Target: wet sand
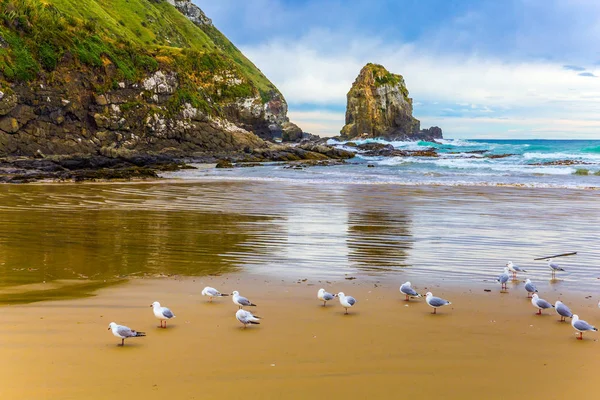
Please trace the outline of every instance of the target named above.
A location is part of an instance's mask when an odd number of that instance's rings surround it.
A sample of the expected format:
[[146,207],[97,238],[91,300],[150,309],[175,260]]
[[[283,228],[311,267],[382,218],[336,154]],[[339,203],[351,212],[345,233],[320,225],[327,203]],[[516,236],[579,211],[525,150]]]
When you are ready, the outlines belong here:
[[[506,295],[491,283],[470,284],[468,289],[457,287],[416,287],[421,291],[429,290],[454,302],[434,316],[422,298],[406,303],[398,291],[397,281],[339,280],[330,285],[311,279],[301,282],[241,274],[193,279],[136,279],[121,285],[102,289],[90,298],[3,307],[0,334],[1,377],[0,399],[106,399],[112,396],[135,399],[195,399],[218,398],[303,399],[311,397],[378,398],[529,398],[552,399],[593,397],[600,387],[595,377],[600,366],[598,334],[588,334],[585,341],[577,341],[569,323],[559,323],[556,314],[547,311],[538,317],[520,285],[512,285]],[[244,330],[234,317],[236,308],[227,297],[210,304],[199,293],[205,285],[241,292],[259,306],[254,311],[265,319],[262,324]],[[552,294],[547,300],[562,299],[590,323],[600,325],[600,310],[584,293]],[[337,300],[323,308],[315,296],[320,286],[354,295],[359,304],[346,316]],[[111,320],[147,332],[147,337],[127,340],[123,348],[107,329]],[[149,306],[155,299],[172,309],[177,316],[165,330],[159,329]]]

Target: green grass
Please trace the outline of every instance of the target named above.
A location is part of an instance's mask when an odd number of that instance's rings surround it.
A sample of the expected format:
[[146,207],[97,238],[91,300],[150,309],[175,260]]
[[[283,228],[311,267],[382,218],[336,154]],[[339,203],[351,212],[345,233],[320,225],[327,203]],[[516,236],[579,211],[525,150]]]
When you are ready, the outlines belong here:
[[[192,87],[194,93],[202,86],[216,103],[259,94],[264,102],[269,101],[271,91],[278,92],[274,85],[223,35],[214,27],[198,27],[164,0],[0,0],[0,33],[10,44],[9,49],[0,49],[0,81],[17,82],[34,81],[43,71],[50,73],[58,68],[64,55],[68,53],[73,55],[81,66],[94,69],[103,74],[103,67],[111,63],[117,68],[116,76],[108,77],[105,90],[112,88],[111,83],[121,79],[136,81],[162,66],[177,71],[180,77],[180,86],[187,88]],[[240,86],[205,88],[213,84],[212,76],[227,72],[243,80]]]

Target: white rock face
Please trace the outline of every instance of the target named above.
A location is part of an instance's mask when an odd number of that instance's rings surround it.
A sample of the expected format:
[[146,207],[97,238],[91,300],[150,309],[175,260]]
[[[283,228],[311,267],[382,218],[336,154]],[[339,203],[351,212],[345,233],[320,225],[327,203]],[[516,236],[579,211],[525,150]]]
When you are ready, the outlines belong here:
[[200,8],[191,2],[191,0],[167,0],[167,2],[175,7],[184,15],[190,20],[198,25],[205,25],[212,26],[212,20],[208,18]]
[[159,70],[154,73],[154,74],[143,81],[142,85],[145,90],[150,91],[156,94],[170,94],[174,93],[178,86],[177,75],[175,72],[170,72],[166,74]]

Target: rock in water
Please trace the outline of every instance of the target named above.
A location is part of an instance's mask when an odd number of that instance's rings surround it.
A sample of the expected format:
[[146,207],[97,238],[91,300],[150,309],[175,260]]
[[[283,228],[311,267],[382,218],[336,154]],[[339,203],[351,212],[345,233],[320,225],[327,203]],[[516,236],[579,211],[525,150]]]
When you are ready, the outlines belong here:
[[420,131],[420,121],[413,117],[412,113],[413,109],[412,102],[405,84],[404,79],[401,75],[391,73],[380,65],[368,63],[361,71],[354,83],[347,96],[346,124],[341,131],[342,137],[346,139],[379,137],[387,139],[402,140],[431,140],[442,137],[441,128],[435,127]]

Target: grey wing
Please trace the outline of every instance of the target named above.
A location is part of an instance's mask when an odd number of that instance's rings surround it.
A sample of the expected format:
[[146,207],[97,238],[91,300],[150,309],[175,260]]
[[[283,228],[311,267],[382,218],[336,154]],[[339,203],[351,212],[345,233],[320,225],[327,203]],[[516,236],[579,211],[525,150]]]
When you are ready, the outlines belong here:
[[165,317],[169,319],[174,317],[174,315],[170,309],[166,308],[164,308],[162,313],[164,317]]
[[207,289],[207,293],[211,296],[215,297],[220,295],[220,291],[219,293],[216,289],[212,288],[208,290]]
[[551,308],[554,306],[545,300],[541,299],[539,299],[537,303],[538,305],[538,307],[546,309],[547,308]]
[[585,321],[581,320],[578,320],[578,321],[574,323],[574,327],[579,330],[581,331],[594,330],[594,327]]
[[335,297],[330,293],[326,293],[328,292],[324,293],[323,298],[323,299],[328,301],[333,299]]
[[537,289],[534,284],[527,284],[526,283],[525,288],[528,292],[537,292]]
[[571,311],[566,305],[562,304],[556,308],[556,309],[558,313],[562,316],[568,317],[572,317],[572,315],[573,315]]
[[432,297],[429,304],[435,307],[440,307],[445,305],[449,303],[448,301],[437,297]]
[[562,270],[562,269],[559,265],[555,263],[551,263],[550,266],[553,269],[558,270]]
[[502,274],[498,279],[499,282],[501,283],[505,283],[509,280],[509,276],[505,274]]
[[346,296],[346,300],[352,307],[356,302],[356,301],[353,297],[349,296]]
[[252,305],[251,304],[251,303],[247,298],[240,296],[238,298],[238,302],[243,305],[248,306]]
[[518,272],[527,272],[526,270],[518,266],[513,266],[514,270]]
[[123,337],[134,337],[135,335],[135,334],[129,327],[123,326],[118,326],[117,331],[118,334]]
[[402,292],[410,296],[416,296],[419,294],[411,287],[403,287]]

